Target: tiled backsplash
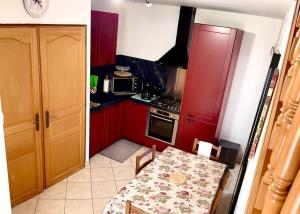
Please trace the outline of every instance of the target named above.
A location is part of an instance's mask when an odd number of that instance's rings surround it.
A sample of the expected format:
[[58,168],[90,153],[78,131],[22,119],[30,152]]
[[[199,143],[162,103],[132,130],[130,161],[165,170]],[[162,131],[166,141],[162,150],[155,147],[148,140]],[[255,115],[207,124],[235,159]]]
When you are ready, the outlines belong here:
[[[163,66],[152,61],[131,57],[123,55],[117,55],[116,61],[116,65],[126,66],[130,66],[131,68],[131,72],[140,79],[141,82],[148,82],[153,85],[160,87],[163,92],[166,88],[167,78],[167,71]],[[115,65],[104,65],[106,66],[96,67],[91,69],[91,74],[94,74],[99,76],[99,78],[98,87],[103,85],[103,80],[107,74],[112,74],[115,70]]]
[[163,66],[152,61],[131,57],[123,55],[118,55],[117,58],[117,65],[128,66],[130,66],[132,72],[135,76],[139,77],[142,82],[148,82],[152,84],[160,87],[163,89],[167,88],[166,87],[167,79],[167,72],[165,68]]

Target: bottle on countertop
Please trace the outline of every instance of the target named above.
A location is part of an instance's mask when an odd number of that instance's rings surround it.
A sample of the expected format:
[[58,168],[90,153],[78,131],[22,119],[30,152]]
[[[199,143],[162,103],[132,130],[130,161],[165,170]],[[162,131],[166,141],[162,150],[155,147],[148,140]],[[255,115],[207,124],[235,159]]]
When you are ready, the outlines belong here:
[[104,80],[103,87],[103,91],[104,93],[108,93],[109,91],[109,82],[108,75],[106,75],[106,79]]

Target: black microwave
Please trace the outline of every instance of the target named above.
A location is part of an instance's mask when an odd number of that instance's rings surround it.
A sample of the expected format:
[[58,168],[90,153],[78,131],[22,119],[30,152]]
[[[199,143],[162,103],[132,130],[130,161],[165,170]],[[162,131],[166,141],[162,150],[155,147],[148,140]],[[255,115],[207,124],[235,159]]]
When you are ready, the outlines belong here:
[[121,77],[113,76],[112,78],[111,76],[110,86],[111,92],[117,95],[129,95],[138,93],[139,78],[138,80],[138,78],[134,76],[128,77]]

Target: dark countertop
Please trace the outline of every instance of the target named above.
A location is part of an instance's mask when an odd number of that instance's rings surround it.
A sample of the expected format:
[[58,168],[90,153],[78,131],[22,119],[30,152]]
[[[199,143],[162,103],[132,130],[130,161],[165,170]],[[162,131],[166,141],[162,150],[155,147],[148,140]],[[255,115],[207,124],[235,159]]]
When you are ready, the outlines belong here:
[[[105,108],[112,105],[119,103],[123,101],[129,100],[142,104],[149,105],[150,107],[150,103],[142,100],[137,100],[130,97],[133,95],[116,95],[112,93],[103,93],[102,88],[103,90],[103,81],[106,77],[106,75],[111,75],[114,71],[114,65],[106,65],[99,67],[95,67],[91,69],[91,75],[97,75],[98,77],[98,81],[97,90],[96,94],[90,94],[90,98],[93,102],[102,104],[100,106],[92,108],[90,108],[90,112],[95,112],[100,111]],[[142,79],[141,76],[140,79]]]
[[148,102],[131,98],[132,95],[115,95],[112,93],[104,94],[106,93],[101,93],[97,92],[96,94],[91,94],[91,101],[96,102],[101,104],[100,106],[92,108],[90,108],[90,112],[95,112],[100,111],[112,105],[114,105],[124,101],[129,100],[137,103],[146,105],[150,106],[152,105]]

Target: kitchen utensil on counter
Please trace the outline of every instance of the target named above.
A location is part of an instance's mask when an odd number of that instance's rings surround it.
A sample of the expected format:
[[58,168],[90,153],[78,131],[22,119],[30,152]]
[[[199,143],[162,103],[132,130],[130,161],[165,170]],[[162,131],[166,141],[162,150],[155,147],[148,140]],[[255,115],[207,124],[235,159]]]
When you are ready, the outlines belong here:
[[128,71],[130,71],[130,66],[124,66],[116,65],[115,68],[117,71],[114,72],[115,75],[119,77],[131,77],[132,75],[132,73]]
[[161,88],[157,86],[153,86],[152,89],[152,96],[153,98],[157,98],[161,95],[162,91],[162,89]]
[[99,106],[102,104],[98,103],[95,102],[91,101],[90,101],[90,108],[94,108]]
[[141,98],[145,100],[150,100],[152,97],[152,90],[151,86],[149,82],[144,82],[142,88]]
[[127,71],[115,71],[114,74],[115,75],[119,77],[131,77],[132,75],[132,73]]
[[110,79],[110,85],[111,83],[110,89],[113,94],[118,95],[132,95],[137,94],[139,86],[139,81],[138,77],[133,76],[129,77],[119,77],[115,75],[113,75]]
[[124,66],[116,65],[115,68],[116,70],[121,71],[129,71],[130,70],[130,66]]
[[90,92],[91,94],[95,94],[97,91],[98,78],[99,77],[95,75],[91,75],[90,78]]
[[103,83],[103,91],[104,93],[108,93],[109,91],[109,82],[110,82],[108,78],[108,75],[106,75],[106,78]]

